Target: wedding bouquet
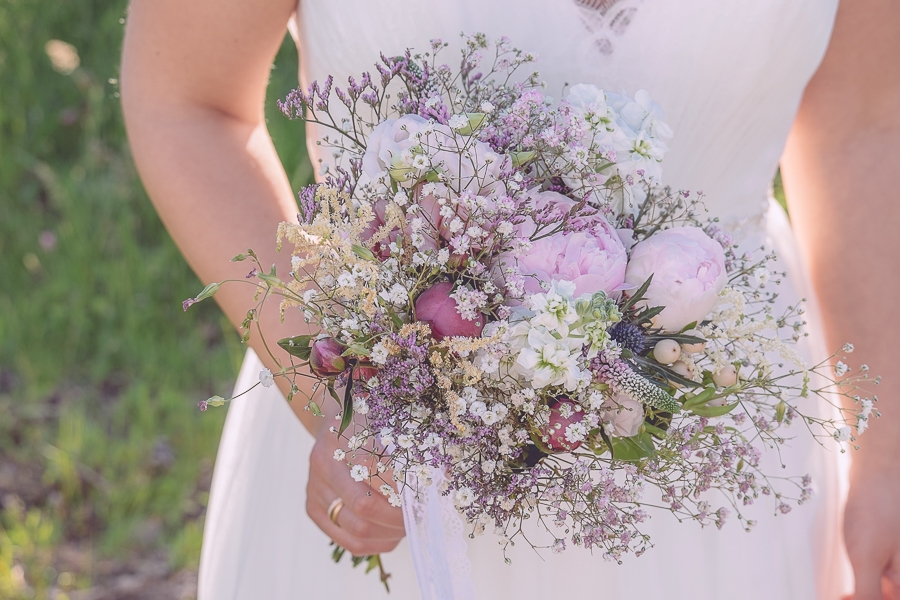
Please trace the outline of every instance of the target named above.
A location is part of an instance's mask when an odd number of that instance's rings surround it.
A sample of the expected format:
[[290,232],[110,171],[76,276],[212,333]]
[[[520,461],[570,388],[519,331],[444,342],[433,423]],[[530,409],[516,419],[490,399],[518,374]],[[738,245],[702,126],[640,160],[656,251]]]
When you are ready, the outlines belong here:
[[[290,379],[295,402],[301,377],[314,379],[314,393],[303,400],[316,416],[330,397],[340,405],[340,425],[333,428],[349,449],[334,454],[353,476],[404,509],[431,488],[459,511],[472,534],[495,531],[504,547],[523,536],[523,522],[533,520],[546,539],[528,535],[529,544],[558,552],[573,544],[618,561],[630,551],[640,555],[651,543],[640,527],[648,517],[644,496],[654,487],[651,504],[682,518],[721,527],[731,513],[752,529],[741,508],[765,498],[782,514],[811,495],[811,480],[764,472],[762,452],[785,442],[788,427],[851,446],[876,411],[857,386],[868,377],[865,365],[851,374],[844,361],[851,344],[818,365],[806,365],[794,346],[803,334],[802,306],[777,307],[775,255],[758,251],[744,253],[703,209],[702,195],[660,187],[661,165],[672,132],[649,93],[611,93],[591,84],[574,85],[558,103],[543,94],[538,75],[513,76],[535,57],[478,34],[465,40],[459,69],[437,60],[446,44],[436,40],[428,53],[381,58],[375,77],[367,73],[341,90],[329,80],[292,93],[281,105],[284,113],[332,131],[319,142],[334,158],[321,166],[322,181],[301,191],[298,222],[281,224],[277,241],[293,245],[292,270],[285,278],[263,267],[252,250],[235,258],[256,263],[248,279],[258,287],[260,305],[273,295],[281,299],[281,311],[300,311],[321,334],[287,337],[277,342],[293,359],[278,372],[262,371],[259,385],[270,386],[276,376]],[[829,418],[807,408],[812,396],[835,407]],[[184,306],[212,295],[220,284],[213,284]],[[201,406],[221,406],[226,400],[214,396]],[[243,323],[248,335],[259,304]]]

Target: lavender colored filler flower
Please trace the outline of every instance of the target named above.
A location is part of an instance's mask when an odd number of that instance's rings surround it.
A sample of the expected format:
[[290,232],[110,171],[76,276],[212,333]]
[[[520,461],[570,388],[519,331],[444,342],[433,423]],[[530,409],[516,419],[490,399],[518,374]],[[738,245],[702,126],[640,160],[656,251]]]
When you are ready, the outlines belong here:
[[[351,467],[354,478],[368,479],[396,505],[400,498],[385,473],[391,467],[400,487],[413,478],[427,484],[433,468],[447,474],[446,489],[475,535],[492,527],[505,546],[518,539],[560,553],[569,544],[595,550],[610,561],[651,546],[639,527],[648,517],[642,497],[648,487],[661,493],[653,501],[678,517],[721,527],[733,513],[748,530],[755,524],[740,509],[770,495],[779,514],[811,497],[810,477],[770,477],[760,467],[763,446],[776,447],[785,441],[778,428],[799,420],[816,427],[816,436],[854,442],[849,425],[802,415],[794,399],[834,391],[848,395],[832,377],[818,389],[813,382],[828,366],[805,367],[785,341],[801,337],[801,311],[792,306],[779,316],[770,308],[776,294],[761,290],[771,256],[739,255],[730,236],[713,222],[699,222],[692,194],[657,187],[647,174],[659,169],[667,127],[651,109],[639,122],[628,124],[622,102],[638,111],[634,99],[584,84],[554,108],[539,89],[537,74],[515,84],[509,74],[534,59],[499,40],[491,69],[483,68],[484,36],[467,37],[461,66],[455,70],[434,60],[443,43],[434,41],[431,54],[382,57],[374,77],[367,73],[338,89],[331,78],[290,94],[280,106],[284,114],[327,126],[338,122],[330,111],[336,101],[349,111],[352,125],[322,143],[344,159],[325,169],[325,181],[301,190],[296,224],[282,224],[279,235],[295,245],[290,279],[277,287],[251,251],[255,266],[248,276],[266,294],[284,297],[283,310],[297,310],[329,336],[297,349],[285,371],[291,379],[306,376],[310,364],[319,386],[353,386],[340,432],[350,449],[334,456]],[[536,244],[560,236],[567,241],[597,236],[599,221],[624,235],[619,256],[631,265],[634,246],[677,226],[699,228],[723,249],[729,282],[710,315],[694,315],[697,335],[682,336],[679,325],[664,331],[653,325],[653,303],[637,309],[616,283],[583,295],[559,291],[575,276],[550,269],[541,284],[524,259]],[[485,333],[431,330],[415,302],[440,285],[442,307]],[[652,346],[662,338],[680,343],[682,354],[672,366],[655,361]],[[615,420],[623,409],[636,425],[636,435],[616,433]],[[855,398],[863,406],[855,426],[861,434],[873,409],[872,400]],[[737,385],[717,384],[714,377],[724,368],[733,369]],[[391,154],[367,153],[367,143],[376,136]],[[225,403],[215,396],[199,404],[202,411]],[[632,213],[611,207],[627,200],[638,203]],[[707,491],[722,494],[722,506],[711,506]],[[183,308],[216,293],[210,286]],[[515,362],[529,352],[528,369]],[[781,375],[783,361],[798,367]],[[631,408],[620,405],[617,396],[628,396]]]

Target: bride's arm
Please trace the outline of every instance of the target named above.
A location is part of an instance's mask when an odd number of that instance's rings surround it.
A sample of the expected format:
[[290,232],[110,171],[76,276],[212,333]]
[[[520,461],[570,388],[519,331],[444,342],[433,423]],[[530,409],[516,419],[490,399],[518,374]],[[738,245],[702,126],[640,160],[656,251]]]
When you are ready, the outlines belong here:
[[[294,196],[265,127],[263,107],[271,63],[281,43],[297,0],[132,0],[128,19],[122,65],[122,100],[131,147],[143,181],[163,221],[192,267],[204,282],[243,278],[250,267],[247,263],[229,263],[230,258],[252,246],[264,264],[276,263],[281,274],[289,272],[289,253],[275,253],[275,235],[279,222],[297,218]],[[351,480],[347,467],[331,458],[339,440],[327,430],[333,419],[314,419],[299,395],[291,406],[307,428],[319,437],[311,461],[306,510],[327,535],[356,555],[392,550],[403,536],[402,515],[378,493],[369,495],[368,486]],[[253,287],[236,284],[222,287],[215,297],[234,325],[240,323],[253,303]],[[301,333],[306,327],[299,318],[280,326],[277,302],[270,302],[260,322],[272,352],[282,352],[273,342],[286,332]],[[327,508],[336,497],[345,499],[338,527],[327,518]],[[254,329],[251,345],[274,373],[276,368]],[[284,460],[307,460],[304,456]]]
[[[279,221],[295,219],[297,205],[264,123],[263,108],[270,66],[283,39],[286,24],[296,4],[295,0],[269,0],[265,2],[150,0],[131,3],[124,45],[122,69],[122,102],[132,151],[143,181],[163,221],[192,268],[204,282],[245,278],[250,263],[230,263],[228,259],[252,246],[265,264],[277,263],[281,274],[290,270],[287,253],[275,253],[275,232]],[[240,323],[253,303],[251,285],[233,284],[223,287],[215,298],[235,326]],[[272,341],[279,339],[277,302],[271,302],[262,316],[272,352],[282,352]],[[300,419],[311,432],[323,422],[301,408],[307,404],[300,399],[292,406]],[[276,369],[254,330],[250,343],[269,368]]]
[[781,164],[792,220],[808,264],[824,318],[828,343],[835,348],[850,340],[857,346],[853,358],[869,364],[872,373],[885,375],[878,391],[884,415],[860,439],[861,451],[853,453],[850,494],[845,515],[845,540],[856,578],[856,600],[881,600],[882,575],[900,585],[900,370],[900,318],[896,309],[900,291],[900,65],[900,5],[894,0],[857,0],[841,4],[832,41],[821,67],[807,89]]

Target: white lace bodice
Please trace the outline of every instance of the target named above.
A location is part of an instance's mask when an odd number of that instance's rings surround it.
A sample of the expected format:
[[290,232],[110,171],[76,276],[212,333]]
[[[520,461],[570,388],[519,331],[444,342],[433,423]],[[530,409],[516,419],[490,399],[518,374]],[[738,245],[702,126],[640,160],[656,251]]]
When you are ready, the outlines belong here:
[[613,91],[646,89],[664,108],[675,133],[663,166],[663,181],[677,189],[703,190],[710,210],[726,219],[738,219],[760,215],[766,209],[766,196],[803,91],[821,59],[830,36],[838,0],[424,0],[301,0],[298,13],[302,83],[334,75],[337,84],[372,67],[380,52],[399,53],[408,47],[424,51],[433,37],[454,43],[462,32],[509,36],[516,47],[539,54],[538,66],[550,95],[559,97],[566,83],[593,82]]

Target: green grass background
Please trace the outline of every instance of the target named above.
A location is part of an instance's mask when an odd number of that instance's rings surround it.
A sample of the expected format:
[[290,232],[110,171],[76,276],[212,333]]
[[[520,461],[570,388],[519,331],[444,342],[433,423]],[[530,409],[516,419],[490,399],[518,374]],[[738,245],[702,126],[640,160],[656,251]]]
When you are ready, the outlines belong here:
[[[126,13],[125,0],[0,0],[0,599],[67,597],[67,592],[95,585],[101,563],[163,553],[173,570],[196,568],[210,475],[225,411],[197,412],[196,402],[213,394],[228,395],[244,351],[237,336],[213,303],[204,303],[183,314],[180,302],[202,288],[163,228],[141,186],[129,154],[118,97],[119,57]],[[273,103],[296,84],[297,56],[288,38],[273,65],[267,110],[272,134],[296,190],[312,175],[305,154],[302,125],[283,118]],[[54,70],[44,46],[52,38],[65,41],[76,48],[81,65],[68,75]]]

